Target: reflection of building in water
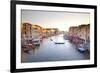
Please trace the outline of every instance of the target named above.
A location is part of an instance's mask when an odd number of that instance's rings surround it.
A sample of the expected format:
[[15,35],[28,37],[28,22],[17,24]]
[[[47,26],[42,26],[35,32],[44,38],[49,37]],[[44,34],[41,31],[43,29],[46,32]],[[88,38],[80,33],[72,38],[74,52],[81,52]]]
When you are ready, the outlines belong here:
[[69,29],[69,35],[72,36],[76,36],[81,38],[87,41],[90,41],[90,24],[82,24],[82,25],[71,27]]

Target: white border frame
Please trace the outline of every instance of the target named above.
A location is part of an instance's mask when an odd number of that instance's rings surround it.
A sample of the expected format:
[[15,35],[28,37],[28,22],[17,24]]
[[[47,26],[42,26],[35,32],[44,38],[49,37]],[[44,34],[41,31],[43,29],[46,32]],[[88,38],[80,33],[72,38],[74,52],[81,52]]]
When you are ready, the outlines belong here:
[[[57,7],[47,6],[43,6],[29,5],[18,5],[17,3],[16,8],[16,37],[17,35],[16,40],[16,69],[32,68],[49,67],[62,66],[68,66],[79,65],[94,64],[94,9],[79,8],[64,7]],[[21,29],[20,31],[21,24],[20,26],[21,22],[21,9],[25,9],[29,10],[27,9],[32,10],[41,10],[56,11],[64,11],[79,12],[89,12],[90,14],[90,32],[91,30],[90,35],[90,42],[91,40],[90,46],[91,50],[90,48],[90,60],[86,60],[74,61],[76,60],[72,61],[64,61],[50,62],[40,62],[26,63],[21,63],[21,43],[20,39],[21,41],[20,35],[21,37]]]

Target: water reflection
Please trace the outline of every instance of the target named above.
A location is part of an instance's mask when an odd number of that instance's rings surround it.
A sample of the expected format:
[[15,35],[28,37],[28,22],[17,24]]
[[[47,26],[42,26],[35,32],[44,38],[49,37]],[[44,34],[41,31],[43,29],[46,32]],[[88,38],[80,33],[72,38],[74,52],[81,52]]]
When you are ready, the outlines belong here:
[[[21,59],[22,57],[22,61],[23,63],[26,62],[37,62],[52,61],[60,61],[75,60],[83,60],[91,58],[89,56],[89,54],[83,54],[77,51],[76,46],[73,44],[68,41],[70,40],[65,40],[63,39],[63,35],[56,35],[58,36],[54,36],[44,39],[41,44],[42,45],[35,47],[37,48],[31,49],[31,48],[23,52],[22,50],[22,54],[21,52],[22,56]],[[58,43],[65,43],[63,44],[55,44],[55,42]]]

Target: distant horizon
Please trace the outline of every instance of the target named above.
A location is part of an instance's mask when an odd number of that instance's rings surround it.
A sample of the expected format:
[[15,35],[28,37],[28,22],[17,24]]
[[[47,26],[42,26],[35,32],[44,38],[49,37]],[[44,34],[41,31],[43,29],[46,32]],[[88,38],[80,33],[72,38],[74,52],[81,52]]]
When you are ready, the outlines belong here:
[[74,12],[76,13],[72,12],[57,12],[45,11],[41,11],[27,10],[23,10],[21,11],[22,19],[21,17],[22,22],[21,20],[22,24],[24,22],[28,22],[29,23],[38,25],[45,28],[58,28],[60,30],[64,31],[68,31],[71,26],[77,26],[83,24],[90,24],[90,14],[88,13],[78,13]]

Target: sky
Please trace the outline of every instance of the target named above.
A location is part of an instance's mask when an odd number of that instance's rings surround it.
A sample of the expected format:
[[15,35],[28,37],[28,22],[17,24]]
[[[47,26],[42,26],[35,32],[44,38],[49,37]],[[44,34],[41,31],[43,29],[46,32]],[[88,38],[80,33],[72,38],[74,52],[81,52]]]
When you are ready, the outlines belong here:
[[78,13],[72,12],[66,12],[62,11],[64,12],[58,11],[59,12],[53,11],[41,11],[37,10],[39,11],[33,10],[21,10],[21,19],[22,23],[28,22],[29,23],[39,25],[45,28],[58,28],[60,30],[64,31],[68,31],[69,29],[69,27],[73,26],[77,26],[83,24],[89,24],[90,22],[90,14],[88,13],[80,13],[76,12]]

